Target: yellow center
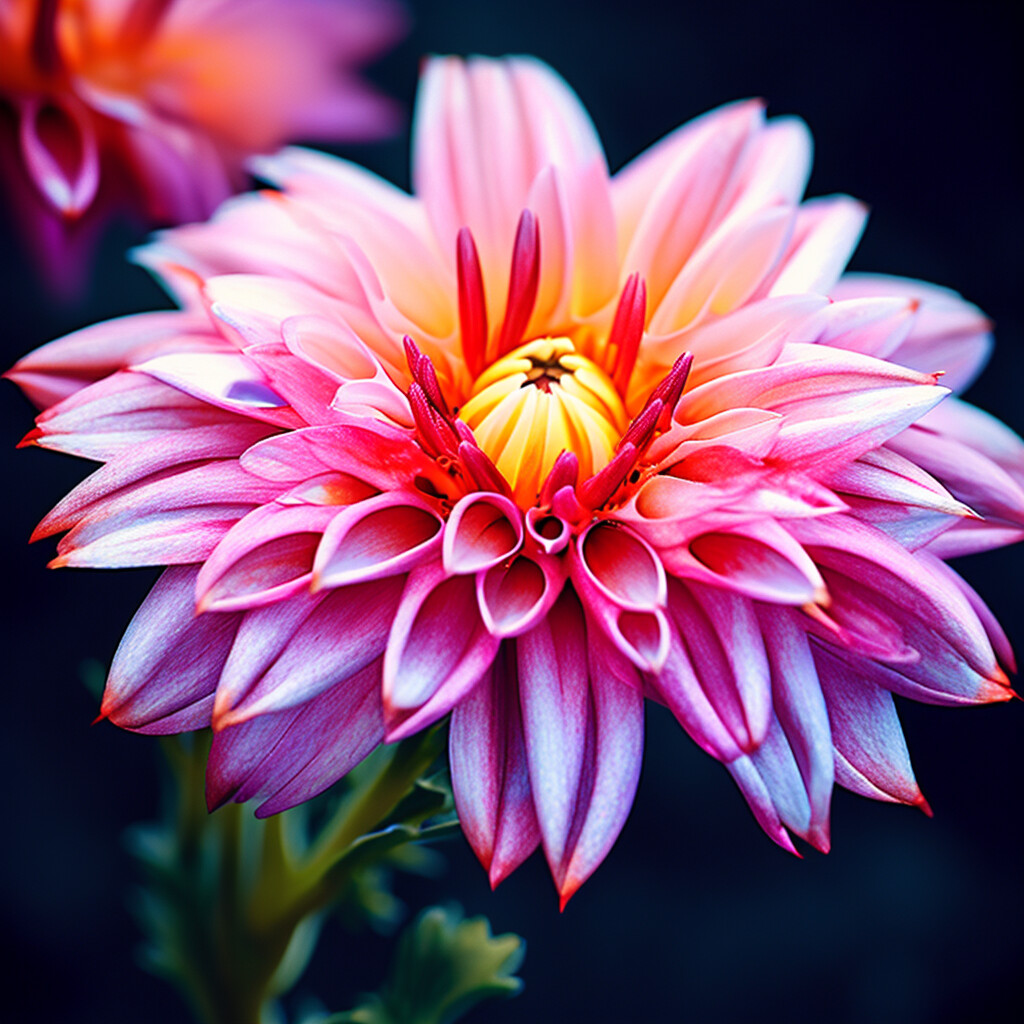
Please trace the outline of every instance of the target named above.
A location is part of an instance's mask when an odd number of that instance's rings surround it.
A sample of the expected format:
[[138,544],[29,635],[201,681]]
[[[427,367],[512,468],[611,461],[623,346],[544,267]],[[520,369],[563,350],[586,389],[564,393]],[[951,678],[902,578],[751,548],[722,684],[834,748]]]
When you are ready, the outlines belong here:
[[479,444],[512,487],[517,503],[523,508],[535,504],[541,485],[559,454],[568,449],[579,459],[581,480],[607,465],[627,424],[625,408],[609,376],[594,363],[577,352],[568,338],[544,338],[522,345],[487,368],[474,383],[470,396],[458,414],[472,429]]

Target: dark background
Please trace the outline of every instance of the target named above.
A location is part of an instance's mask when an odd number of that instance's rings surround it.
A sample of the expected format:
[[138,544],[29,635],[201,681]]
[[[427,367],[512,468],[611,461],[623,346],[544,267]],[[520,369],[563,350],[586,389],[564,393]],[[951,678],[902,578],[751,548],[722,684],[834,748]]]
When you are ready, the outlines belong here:
[[[959,711],[903,703],[899,705],[917,771],[936,818],[836,792],[833,814],[834,853],[792,858],[763,837],[726,772],[697,751],[668,717],[652,708],[644,772],[635,808],[614,851],[562,916],[539,855],[491,895],[483,873],[462,840],[447,845],[448,871],[437,880],[403,883],[400,891],[413,907],[452,898],[528,939],[523,996],[479,1009],[471,1020],[502,1022],[980,1022],[1024,1019],[1021,970],[1022,709],[1019,703]],[[869,202],[873,214],[853,268],[910,275],[953,286],[995,318],[999,343],[988,372],[968,397],[1023,430],[1024,337],[1021,313],[1022,166],[1018,62],[1022,40],[1012,26],[1011,3],[685,4],[503,0],[419,3],[409,39],[373,71],[381,86],[411,106],[419,57],[429,52],[536,53],[562,72],[592,112],[614,169],[685,119],[728,100],[762,94],[773,114],[801,114],[817,139],[810,195],[846,191]],[[83,475],[85,465],[46,452],[11,450],[32,422],[27,404],[6,384],[2,398],[4,706],[0,724],[0,764],[5,782],[1,872],[0,962],[9,973],[0,998],[6,1020],[94,1024],[169,1024],[189,1019],[172,990],[136,967],[137,930],[126,904],[135,873],[121,840],[126,825],[156,816],[158,786],[154,742],[105,725],[89,728],[96,704],[79,679],[84,658],[106,663],[153,573],[45,571],[52,544],[25,545],[33,524]],[[7,221],[2,222],[3,363],[52,337],[105,316],[167,304],[159,290],[121,255],[139,237],[123,226],[107,237],[89,296],[76,304],[56,304],[38,284]],[[340,1010],[382,979],[390,942],[376,937],[352,939],[331,927],[301,988]],[[986,597],[1021,650],[1024,552],[1020,547],[965,560],[959,568]],[[350,148],[347,154],[407,186],[407,136],[392,143]]]

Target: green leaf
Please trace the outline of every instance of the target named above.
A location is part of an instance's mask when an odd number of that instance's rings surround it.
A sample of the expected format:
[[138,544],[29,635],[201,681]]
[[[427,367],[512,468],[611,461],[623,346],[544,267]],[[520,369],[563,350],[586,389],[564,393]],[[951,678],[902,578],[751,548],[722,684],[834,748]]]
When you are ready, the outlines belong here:
[[522,987],[522,980],[513,976],[523,960],[526,945],[519,936],[512,934],[491,936],[489,923],[484,916],[463,920],[461,910],[435,907],[422,913],[401,936],[390,978],[378,994],[365,996],[361,1004],[351,1011],[330,1017],[323,1024],[450,1024],[484,999],[517,994]]

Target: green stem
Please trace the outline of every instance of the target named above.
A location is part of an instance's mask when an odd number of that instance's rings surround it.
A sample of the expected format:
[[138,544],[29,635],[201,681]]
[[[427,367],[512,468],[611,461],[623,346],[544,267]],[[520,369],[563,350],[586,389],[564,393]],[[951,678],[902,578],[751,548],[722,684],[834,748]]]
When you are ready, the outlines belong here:
[[[300,926],[316,928],[315,917],[342,897],[351,883],[353,873],[416,833],[396,831],[381,847],[358,844],[361,837],[383,826],[443,748],[443,733],[439,727],[377,751],[350,776],[351,789],[304,855],[289,841],[289,825],[299,827],[305,812],[299,809],[259,821],[248,808],[232,804],[208,815],[203,796],[203,779],[210,737],[196,735],[166,740],[163,745],[172,774],[172,820],[162,831],[151,889],[161,908],[161,922],[151,930],[165,970],[183,984],[205,1024],[258,1024],[268,1001],[296,978],[304,966],[310,936],[295,935]],[[421,819],[415,815],[407,820],[414,825]]]

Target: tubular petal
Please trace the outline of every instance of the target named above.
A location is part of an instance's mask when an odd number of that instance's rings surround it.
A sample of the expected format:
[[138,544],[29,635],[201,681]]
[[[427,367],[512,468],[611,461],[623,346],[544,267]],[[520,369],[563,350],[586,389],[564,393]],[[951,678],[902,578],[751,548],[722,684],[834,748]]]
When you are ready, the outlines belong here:
[[337,587],[406,572],[434,555],[440,547],[443,522],[429,502],[415,495],[401,492],[391,492],[365,499],[341,511],[328,525],[318,546],[313,567],[313,585],[315,589]]
[[445,570],[452,574],[483,572],[507,561],[521,546],[524,534],[521,514],[515,504],[507,498],[495,494],[478,493],[465,495],[454,507],[445,526],[442,557]]

